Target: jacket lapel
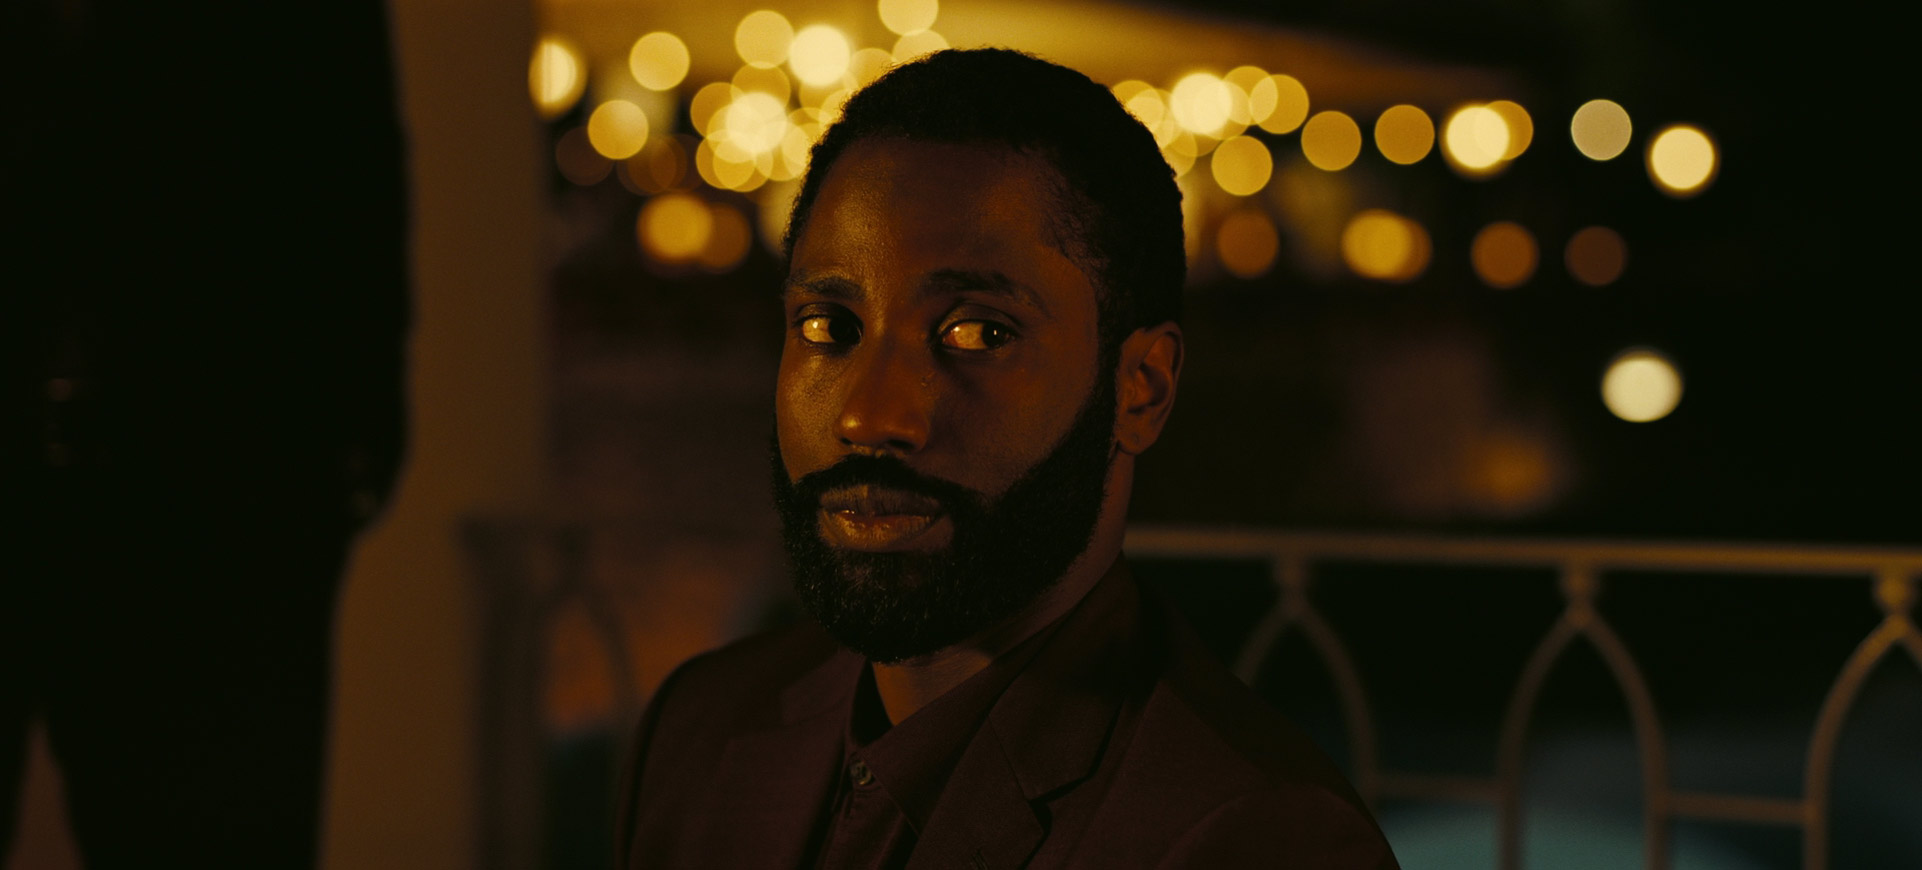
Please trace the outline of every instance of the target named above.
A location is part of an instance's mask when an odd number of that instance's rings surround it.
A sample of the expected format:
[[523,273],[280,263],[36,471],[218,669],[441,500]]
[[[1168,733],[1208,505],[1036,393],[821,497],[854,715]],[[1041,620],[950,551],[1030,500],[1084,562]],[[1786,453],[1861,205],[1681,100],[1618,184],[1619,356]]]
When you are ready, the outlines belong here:
[[846,715],[862,659],[843,650],[782,692],[778,725],[736,736],[728,742],[713,773],[708,806],[691,818],[688,842],[701,844],[702,854],[690,856],[697,866],[793,870],[804,862],[809,838],[822,814],[841,762]]
[[1025,865],[1048,832],[1036,810],[1040,803],[1090,776],[1098,763],[1140,655],[1137,625],[1140,594],[1120,560],[1066,619],[991,709],[987,721],[963,752],[908,865],[909,870],[1017,868]]

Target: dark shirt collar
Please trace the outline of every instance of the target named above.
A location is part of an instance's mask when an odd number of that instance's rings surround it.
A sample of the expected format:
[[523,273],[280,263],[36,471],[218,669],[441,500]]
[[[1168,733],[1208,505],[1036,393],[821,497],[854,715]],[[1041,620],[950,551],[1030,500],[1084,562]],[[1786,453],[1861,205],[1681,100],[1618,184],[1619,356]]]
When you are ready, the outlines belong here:
[[875,686],[871,667],[862,667],[844,735],[844,754],[846,761],[862,760],[904,813],[917,834],[924,830],[955,764],[1006,689],[1052,637],[1064,620],[1058,619],[999,656],[979,672],[891,727]]

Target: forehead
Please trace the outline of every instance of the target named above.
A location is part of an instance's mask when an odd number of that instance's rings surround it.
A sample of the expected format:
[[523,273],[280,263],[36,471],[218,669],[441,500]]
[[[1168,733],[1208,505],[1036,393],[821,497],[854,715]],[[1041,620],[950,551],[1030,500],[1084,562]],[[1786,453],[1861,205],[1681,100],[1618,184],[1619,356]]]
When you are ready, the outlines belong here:
[[794,247],[789,284],[828,275],[869,285],[899,280],[919,280],[943,272],[972,272],[996,275],[1032,290],[1057,306],[1085,297],[1092,306],[1094,287],[1078,265],[1061,248],[1053,212],[1059,205],[1058,175],[1045,160],[1001,147],[877,139],[856,142],[841,154],[824,178]]

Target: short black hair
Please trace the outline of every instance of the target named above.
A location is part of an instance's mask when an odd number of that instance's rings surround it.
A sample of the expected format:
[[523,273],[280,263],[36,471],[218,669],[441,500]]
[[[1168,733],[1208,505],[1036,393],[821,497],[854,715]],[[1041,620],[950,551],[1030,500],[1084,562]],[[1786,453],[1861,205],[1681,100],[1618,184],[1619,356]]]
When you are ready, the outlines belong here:
[[1186,268],[1180,191],[1150,132],[1121,105],[1110,90],[1076,71],[1009,48],[940,51],[895,68],[847,99],[840,117],[812,148],[809,167],[793,206],[783,246],[789,261],[822,183],[835,162],[855,141],[889,139],[1004,147],[1040,158],[1056,172],[1063,187],[1053,210],[1057,245],[1087,274],[1099,293],[1101,347],[1110,364],[1126,336],[1141,328],[1179,320]]

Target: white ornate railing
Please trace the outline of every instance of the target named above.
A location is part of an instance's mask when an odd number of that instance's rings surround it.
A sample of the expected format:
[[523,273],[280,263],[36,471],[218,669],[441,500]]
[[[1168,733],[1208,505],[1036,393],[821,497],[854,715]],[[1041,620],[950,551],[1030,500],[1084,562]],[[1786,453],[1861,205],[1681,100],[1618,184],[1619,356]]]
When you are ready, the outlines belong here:
[[[1922,669],[1922,634],[1911,617],[1922,572],[1922,550],[1908,549],[1439,538],[1210,529],[1134,528],[1125,546],[1131,557],[1194,560],[1261,560],[1280,594],[1234,662],[1238,675],[1250,683],[1285,633],[1297,630],[1326,667],[1337,693],[1357,788],[1372,805],[1385,798],[1480,802],[1497,810],[1497,862],[1502,870],[1521,867],[1524,752],[1534,714],[1550,670],[1573,642],[1585,639],[1599,655],[1627,701],[1641,768],[1645,868],[1663,870],[1671,866],[1670,826],[1680,818],[1796,827],[1802,833],[1804,869],[1827,870],[1831,790],[1838,737],[1871,670],[1885,657],[1903,649]],[[1801,797],[1795,799],[1677,789],[1670,782],[1669,740],[1659,711],[1635,656],[1594,604],[1610,572],[1676,571],[1815,576],[1862,580],[1883,615],[1844,663],[1828,689],[1809,739]],[[1493,777],[1437,776],[1385,769],[1368,685],[1338,631],[1318,610],[1310,594],[1319,564],[1383,563],[1549,569],[1559,573],[1564,608],[1526,660],[1502,716]]]

